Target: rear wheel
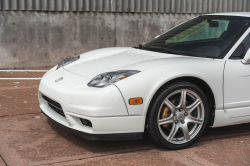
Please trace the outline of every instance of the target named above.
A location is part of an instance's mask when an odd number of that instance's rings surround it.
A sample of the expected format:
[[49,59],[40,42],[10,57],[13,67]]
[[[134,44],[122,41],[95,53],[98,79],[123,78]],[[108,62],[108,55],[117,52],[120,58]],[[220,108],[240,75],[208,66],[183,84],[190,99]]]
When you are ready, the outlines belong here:
[[180,82],[175,82],[169,85],[156,94],[150,105],[150,106],[147,118],[148,132],[153,141],[163,147],[174,149],[180,149],[185,148],[193,144],[201,135],[204,131],[207,125],[208,121],[208,106],[206,98],[203,92],[195,85],[191,83],[182,81]]

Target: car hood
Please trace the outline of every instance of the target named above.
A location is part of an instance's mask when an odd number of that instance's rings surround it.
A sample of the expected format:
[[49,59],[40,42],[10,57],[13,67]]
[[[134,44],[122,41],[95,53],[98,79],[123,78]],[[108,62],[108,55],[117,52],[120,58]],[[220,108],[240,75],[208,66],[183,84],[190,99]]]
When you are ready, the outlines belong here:
[[100,49],[88,52],[81,55],[79,60],[64,67],[64,69],[68,71],[87,78],[92,78],[102,73],[113,71],[122,70],[137,70],[141,71],[146,70],[153,67],[172,62],[179,61],[182,59],[188,59],[191,57],[160,53],[143,50],[133,48],[123,47],[116,47],[114,48],[110,48]]

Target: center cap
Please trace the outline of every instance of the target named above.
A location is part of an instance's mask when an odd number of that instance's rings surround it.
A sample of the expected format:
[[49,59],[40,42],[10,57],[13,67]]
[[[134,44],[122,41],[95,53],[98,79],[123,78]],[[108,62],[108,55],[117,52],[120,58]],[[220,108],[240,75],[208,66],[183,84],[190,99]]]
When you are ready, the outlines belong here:
[[181,121],[185,119],[185,117],[184,112],[177,112],[176,115],[176,120]]

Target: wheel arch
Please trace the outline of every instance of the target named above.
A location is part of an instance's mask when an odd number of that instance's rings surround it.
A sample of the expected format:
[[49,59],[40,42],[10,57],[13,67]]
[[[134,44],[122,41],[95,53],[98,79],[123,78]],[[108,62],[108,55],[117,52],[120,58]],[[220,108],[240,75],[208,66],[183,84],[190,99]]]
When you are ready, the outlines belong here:
[[214,94],[210,86],[203,80],[199,78],[191,76],[183,76],[185,77],[180,77],[172,79],[165,83],[160,87],[158,89],[154,94],[147,109],[146,118],[146,123],[145,128],[147,124],[148,114],[148,109],[150,108],[151,104],[151,102],[161,90],[162,89],[169,85],[170,83],[178,81],[186,81],[192,83],[197,86],[202,90],[208,101],[209,109],[209,119],[208,126],[213,126],[214,122],[215,110],[215,99]]

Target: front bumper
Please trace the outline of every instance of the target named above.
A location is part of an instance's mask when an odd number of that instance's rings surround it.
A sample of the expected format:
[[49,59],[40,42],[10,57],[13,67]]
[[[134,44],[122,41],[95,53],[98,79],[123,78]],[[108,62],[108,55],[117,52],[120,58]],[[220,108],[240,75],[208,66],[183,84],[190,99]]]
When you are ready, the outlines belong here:
[[[72,113],[66,112],[64,112],[65,117],[64,117],[53,110],[45,101],[41,101],[40,108],[45,115],[54,121],[70,129],[89,134],[111,134],[132,133],[143,133],[144,131],[144,127],[145,117],[143,116],[133,116],[111,117],[89,117]],[[79,118],[88,120],[92,123],[92,127],[87,126],[83,124],[80,120],[81,119]]]
[[[86,78],[81,78],[80,76],[70,73],[64,71],[63,81],[56,83],[54,79],[61,76],[51,77],[49,76],[42,79],[39,87],[39,96],[40,108],[45,115],[54,121],[84,138],[91,140],[118,140],[141,139],[144,131],[145,116],[129,116],[122,96],[117,88],[113,85],[106,88],[100,89],[87,87],[86,82]],[[60,105],[63,112],[63,114],[59,114],[54,108],[49,105],[48,101],[44,99],[42,95],[43,95],[54,101]],[[92,125],[88,126],[82,123],[81,118],[90,121]],[[72,80],[78,80],[74,84]]]
[[78,136],[87,140],[96,140],[109,141],[126,140],[138,140],[143,138],[143,132],[133,133],[126,133],[108,134],[91,134],[79,131],[65,126],[57,122],[47,115],[41,110],[48,119],[54,122],[59,125],[63,128],[69,131]]

